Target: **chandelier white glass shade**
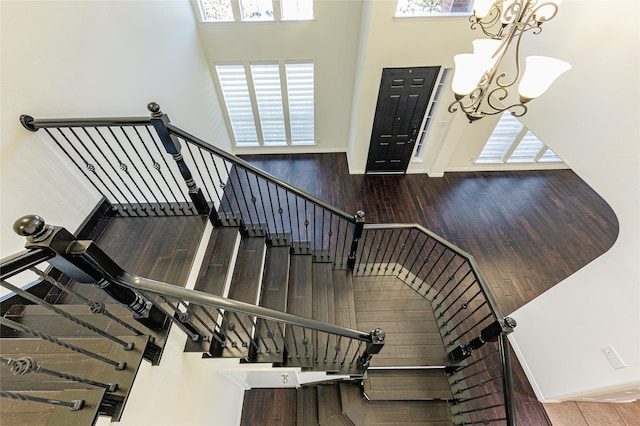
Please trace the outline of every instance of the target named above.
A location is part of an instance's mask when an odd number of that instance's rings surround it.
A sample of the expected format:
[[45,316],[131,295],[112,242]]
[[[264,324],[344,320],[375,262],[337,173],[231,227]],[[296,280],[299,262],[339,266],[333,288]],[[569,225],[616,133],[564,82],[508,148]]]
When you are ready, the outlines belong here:
[[[449,107],[449,112],[454,112],[461,108],[471,123],[487,115],[497,115],[508,109],[516,117],[524,115],[527,110],[526,103],[543,94],[557,77],[571,68],[570,64],[557,59],[541,56],[526,57],[523,73],[521,68],[519,51],[522,37],[528,31],[538,34],[541,30],[541,25],[555,16],[558,10],[559,1],[513,0],[476,0],[474,4],[474,15],[470,18],[472,30],[478,27],[490,38],[473,40],[473,54],[462,54],[454,56],[455,70],[452,82],[452,88],[456,99]],[[499,72],[500,66],[510,48],[515,41],[515,75],[509,77],[506,72]],[[510,89],[518,83],[518,100],[511,100]]]

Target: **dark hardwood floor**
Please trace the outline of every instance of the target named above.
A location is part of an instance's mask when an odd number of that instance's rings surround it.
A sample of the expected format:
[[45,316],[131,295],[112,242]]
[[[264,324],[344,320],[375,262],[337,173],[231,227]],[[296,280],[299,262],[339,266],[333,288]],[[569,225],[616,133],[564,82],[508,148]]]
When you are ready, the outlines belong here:
[[[262,155],[242,156],[245,160],[275,176],[347,212],[365,211],[367,223],[418,223],[452,242],[475,257],[504,315],[511,313],[604,253],[613,245],[618,233],[617,219],[608,204],[574,173],[568,170],[529,172],[446,173],[443,178],[431,178],[425,175],[349,175],[345,154],[299,154],[295,155]],[[518,424],[537,426],[550,423],[542,405],[537,401],[521,367],[513,355]]]

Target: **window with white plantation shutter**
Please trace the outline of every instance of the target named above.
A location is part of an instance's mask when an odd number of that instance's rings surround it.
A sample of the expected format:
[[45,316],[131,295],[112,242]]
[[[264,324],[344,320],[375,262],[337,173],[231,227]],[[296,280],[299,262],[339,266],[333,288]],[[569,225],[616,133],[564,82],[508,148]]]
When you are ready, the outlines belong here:
[[314,144],[314,64],[311,62],[307,63],[285,63],[286,74],[291,140],[291,145],[305,145]]
[[545,145],[534,135],[529,130],[527,132],[509,158],[507,162],[509,163],[528,162],[535,162],[538,155]]
[[550,149],[552,148],[547,148],[540,158],[539,157],[538,162],[563,162],[563,161],[556,153]]
[[302,145],[314,145],[314,62],[284,63],[284,76],[280,73],[281,65],[277,63],[267,64],[248,64],[251,74],[249,79],[245,73],[246,66],[235,64],[216,64],[215,66],[227,111],[228,120],[234,136],[236,147]]
[[252,64],[251,69],[257,104],[258,108],[264,145],[286,145],[286,138],[282,99],[282,90],[280,80],[279,64],[268,64],[264,65]]
[[524,126],[518,119],[508,112],[504,112],[494,130],[476,161],[476,163],[501,163]]
[[564,161],[559,157],[529,130],[514,116],[506,110],[502,115],[492,134],[487,141],[475,164],[522,163],[552,162],[561,163]]
[[255,126],[252,104],[247,83],[244,66],[242,65],[216,65],[216,69],[234,136],[237,146],[255,146],[259,144]]

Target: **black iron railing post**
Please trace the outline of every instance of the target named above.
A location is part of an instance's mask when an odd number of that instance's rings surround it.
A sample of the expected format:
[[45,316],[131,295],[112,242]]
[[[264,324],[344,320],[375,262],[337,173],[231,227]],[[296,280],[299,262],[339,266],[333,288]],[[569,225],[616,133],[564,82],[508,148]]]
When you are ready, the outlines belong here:
[[384,330],[380,328],[376,328],[370,332],[371,342],[367,342],[365,350],[361,356],[358,361],[358,367],[362,370],[368,369],[371,358],[375,355],[379,353],[383,347],[385,343],[385,334]]
[[358,210],[354,216],[355,222],[353,230],[353,236],[347,262],[347,266],[350,270],[354,269],[356,261],[356,255],[358,247],[358,243],[362,235],[363,230],[365,222],[365,212]]
[[179,141],[175,136],[171,135],[167,128],[169,121],[168,116],[161,111],[159,105],[154,102],[148,103],[148,109],[151,113],[151,122],[155,129],[166,151],[173,157],[184,180],[188,188],[189,195],[196,209],[199,214],[209,214],[209,207],[201,189],[197,186],[189,169],[181,153],[181,145]]
[[149,301],[139,294],[128,288],[115,283],[104,277],[115,276],[120,269],[116,263],[98,247],[90,241],[77,240],[74,235],[69,232],[64,228],[47,225],[43,219],[36,215],[28,215],[20,218],[14,223],[13,229],[19,235],[28,237],[24,248],[33,249],[45,249],[54,256],[47,261],[57,269],[76,281],[82,283],[96,283],[117,301],[130,309],[137,320],[146,326],[153,329],[162,328],[166,320],[166,316]]
[[483,346],[486,342],[493,341],[497,341],[499,337],[503,334],[505,335],[511,333],[516,326],[516,321],[512,318],[506,317],[501,320],[499,319],[490,324],[481,331],[480,335],[466,344],[461,344],[449,353],[449,359],[454,362],[459,362],[469,357],[476,350]]

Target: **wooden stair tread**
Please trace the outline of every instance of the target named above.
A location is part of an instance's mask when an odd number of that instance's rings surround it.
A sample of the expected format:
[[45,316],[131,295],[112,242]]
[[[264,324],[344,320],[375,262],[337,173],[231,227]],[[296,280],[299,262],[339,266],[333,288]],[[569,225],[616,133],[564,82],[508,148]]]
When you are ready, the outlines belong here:
[[[304,317],[311,318],[313,314],[312,291],[312,255],[292,255],[290,259],[290,266],[287,305],[287,312]],[[309,342],[306,346],[301,344],[303,337],[303,330],[299,327],[286,326],[285,333],[288,355],[285,363],[289,366],[296,366],[308,368],[313,367],[313,340],[310,332],[306,331]]]
[[98,417],[100,405],[104,395],[104,389],[96,388],[92,389],[51,391],[38,391],[20,392],[28,395],[42,398],[55,399],[68,402],[79,399],[85,400],[82,409],[73,412],[67,407],[35,402],[3,398],[0,411],[3,425],[7,426],[20,425],[41,426],[50,425],[93,425]]
[[297,419],[296,426],[318,426],[318,413],[317,386],[311,386],[309,387],[301,387],[297,389]]
[[[312,299],[313,303],[312,314],[312,318],[327,323],[335,323],[335,316],[332,265],[329,263],[313,263],[312,266]],[[334,348],[337,344],[337,336],[331,336],[325,333],[313,331],[314,361],[322,369],[335,370],[336,368],[333,362],[335,349]]]
[[[287,307],[288,281],[289,273],[289,246],[269,247],[266,255],[262,294],[260,304],[262,306],[281,311],[286,313]],[[265,345],[269,348],[268,352],[264,350],[257,354],[255,361],[259,362],[265,362],[282,363],[284,354],[284,345],[282,337],[278,331],[276,323],[272,321],[266,322],[259,319],[256,326],[256,336],[259,337],[261,345]]]
[[447,376],[443,369],[410,369],[382,370],[370,369],[367,373],[367,377],[364,381],[364,392],[369,400],[418,400],[441,399],[451,399],[452,395]]
[[384,349],[371,360],[371,367],[418,366],[445,366],[447,355],[430,302],[426,300],[414,290],[395,276],[353,276],[353,282],[357,330],[370,330],[380,326],[386,333]]
[[444,401],[370,401],[365,398],[360,387],[350,383],[340,383],[340,392],[343,411],[355,425],[395,425],[450,426],[454,425],[448,403]]
[[[228,296],[229,299],[258,305],[260,296],[266,248],[264,237],[245,237],[241,242]],[[237,346],[227,345],[223,351],[223,357],[231,357],[248,358],[251,350],[250,340],[254,337],[254,325],[252,317],[241,314],[234,315],[230,312],[225,312],[223,326],[227,328],[227,336],[236,342]],[[228,330],[230,323],[235,326],[237,334]]]
[[335,384],[329,384],[325,385],[318,385],[317,387],[318,425],[352,425],[353,423],[343,414],[340,396],[340,388]]
[[216,227],[212,232],[203,260],[194,289],[219,296],[225,296],[224,292],[228,273],[231,266],[234,253],[240,237],[238,227]]

